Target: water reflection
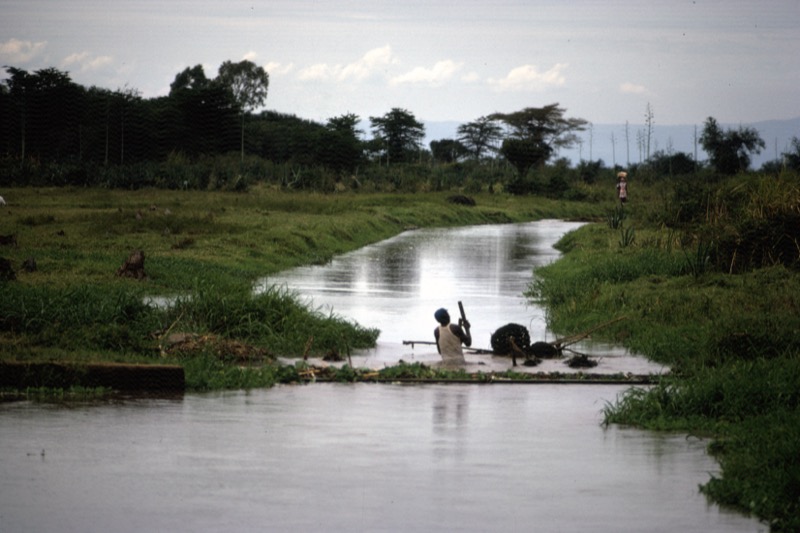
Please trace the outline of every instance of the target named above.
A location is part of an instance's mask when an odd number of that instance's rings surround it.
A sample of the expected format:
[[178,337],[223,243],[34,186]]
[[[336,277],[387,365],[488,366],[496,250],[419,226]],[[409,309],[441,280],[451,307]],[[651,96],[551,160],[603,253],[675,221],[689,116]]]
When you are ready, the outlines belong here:
[[[434,320],[433,313],[439,307],[449,308],[452,317],[458,317],[457,302],[462,300],[472,326],[473,346],[489,350],[491,334],[498,328],[508,323],[522,324],[530,330],[532,340],[555,341],[555,335],[546,328],[545,309],[527,301],[523,295],[531,281],[534,267],[549,263],[559,256],[553,245],[563,234],[579,227],[580,223],[546,220],[532,223],[476,226],[452,229],[436,228],[410,231],[393,238],[338,257],[326,265],[297,268],[262,280],[259,289],[273,284],[287,287],[309,300],[312,305],[382,331],[376,349],[356,354],[353,361],[355,365],[379,368],[400,361],[434,363],[441,361],[434,346],[404,345],[403,341],[433,341]],[[657,373],[666,370],[615,346],[586,342],[572,347],[579,351],[603,358],[600,366],[591,371],[599,373]],[[472,370],[506,370],[511,363],[506,359],[466,354]],[[517,367],[523,371],[565,371],[563,360],[547,361],[538,367]]]
[[434,439],[432,451],[437,460],[443,460],[451,458],[458,462],[464,458],[467,435],[466,431],[468,426],[468,392],[463,389],[440,389],[434,394],[432,408],[433,435]]
[[760,530],[756,521],[708,504],[697,489],[718,467],[704,452],[705,443],[676,435],[600,426],[600,408],[624,389],[620,386],[507,385],[434,385],[316,384],[245,392],[187,395],[180,401],[143,400],[70,409],[22,403],[0,405],[0,531],[118,532],[151,531],[514,531],[611,532],[670,531],[739,532]]

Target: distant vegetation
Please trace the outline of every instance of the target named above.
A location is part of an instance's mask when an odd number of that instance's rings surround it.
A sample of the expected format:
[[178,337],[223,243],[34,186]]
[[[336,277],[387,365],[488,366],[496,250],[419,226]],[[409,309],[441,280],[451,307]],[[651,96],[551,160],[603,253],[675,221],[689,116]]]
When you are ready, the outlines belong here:
[[[266,103],[269,75],[248,61],[223,63],[216,78],[208,78],[200,64],[176,74],[168,96],[145,99],[132,87],[113,90],[80,86],[71,80],[68,73],[51,68],[31,72],[6,66],[9,76],[0,86],[0,182],[8,186],[92,186],[129,189],[152,187],[170,189],[245,190],[259,181],[291,190],[408,192],[460,189],[473,191],[502,189],[515,194],[533,194],[570,199],[582,197],[580,182],[591,182],[602,172],[615,173],[600,161],[582,161],[575,169],[564,159],[557,159],[558,149],[573,146],[588,123],[582,119],[566,117],[566,110],[554,104],[507,113],[488,114],[458,127],[457,138],[434,140],[428,148],[421,145],[425,127],[407,109],[393,108],[382,116],[370,117],[372,138],[357,128],[361,118],[351,113],[331,118],[324,124],[270,111],[252,112]],[[700,141],[711,159],[702,165],[687,154],[647,151],[647,161],[626,170],[656,178],[690,175],[700,172],[731,174],[749,169],[750,155],[765,147],[754,129],[721,130],[713,118],[707,119]],[[772,172],[800,169],[800,141],[795,137],[790,151],[768,168]]]

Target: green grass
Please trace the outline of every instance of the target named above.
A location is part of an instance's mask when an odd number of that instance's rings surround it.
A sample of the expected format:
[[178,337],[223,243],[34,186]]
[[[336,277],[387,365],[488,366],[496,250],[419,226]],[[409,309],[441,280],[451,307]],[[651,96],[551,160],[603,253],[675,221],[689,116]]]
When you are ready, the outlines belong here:
[[[474,208],[448,203],[449,193],[401,194],[390,193],[328,194],[286,192],[260,184],[247,192],[25,188],[3,190],[9,204],[0,214],[0,235],[16,234],[19,247],[3,247],[0,254],[10,260],[18,275],[15,281],[0,283],[0,358],[6,360],[162,362],[166,334],[178,332],[212,336],[282,356],[320,355],[374,346],[378,332],[301,305],[297,296],[271,287],[259,295],[252,292],[255,280],[295,266],[326,263],[337,255],[387,238],[414,227],[520,222],[546,217],[600,216],[602,206],[543,199],[520,198],[499,194],[477,194]],[[133,250],[144,250],[146,279],[139,281],[116,276],[116,271]],[[190,378],[190,386],[237,387],[248,381]],[[170,298],[175,305],[157,309],[141,303],[150,298]],[[29,256],[35,258],[38,269],[29,273],[19,267]],[[257,378],[254,383],[270,384],[270,378]],[[195,363],[180,361],[187,369]]]
[[[636,225],[636,240],[621,248],[618,228],[607,222],[585,226],[562,239],[558,246],[567,254],[553,264],[538,269],[527,295],[547,302],[549,327],[560,334],[574,333],[616,317],[626,317],[592,336],[621,345],[672,367],[672,375],[650,389],[633,388],[605,409],[605,423],[627,424],[657,430],[683,431],[711,437],[709,448],[719,459],[722,472],[700,488],[713,500],[753,514],[768,523],[772,531],[800,531],[800,307],[800,267],[791,248],[782,255],[770,254],[777,247],[762,234],[753,237],[748,228],[792,219],[800,208],[798,187],[784,188],[785,196],[775,195],[775,187],[746,177],[720,184],[716,191],[706,191],[711,204],[696,213],[703,217],[690,223],[664,225],[663,220],[674,220],[669,202],[661,214],[652,206],[626,212],[625,227]],[[759,247],[767,252],[743,263],[735,248],[721,249],[717,243],[727,241],[749,251]],[[776,234],[778,239],[796,239],[798,228],[786,225]],[[734,270],[730,265],[749,265]]]

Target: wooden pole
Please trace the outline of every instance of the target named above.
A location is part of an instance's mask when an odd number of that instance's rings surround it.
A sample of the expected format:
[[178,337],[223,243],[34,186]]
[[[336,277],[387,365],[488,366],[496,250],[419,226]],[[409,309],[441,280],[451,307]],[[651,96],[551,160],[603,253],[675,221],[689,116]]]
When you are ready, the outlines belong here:
[[466,323],[468,322],[466,318],[464,309],[463,305],[461,301],[458,301],[458,305],[460,313],[461,318],[465,324]]

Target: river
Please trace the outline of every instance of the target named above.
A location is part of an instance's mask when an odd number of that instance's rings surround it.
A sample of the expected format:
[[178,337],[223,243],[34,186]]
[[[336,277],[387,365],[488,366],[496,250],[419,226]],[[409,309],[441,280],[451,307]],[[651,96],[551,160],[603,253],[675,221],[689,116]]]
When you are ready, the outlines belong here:
[[[715,532],[768,531],[756,520],[708,503],[697,488],[719,469],[704,451],[709,442],[682,434],[655,433],[617,426],[603,427],[601,409],[626,389],[619,385],[481,385],[317,384],[187,395],[171,398],[123,398],[98,403],[61,405],[18,402],[0,405],[0,532],[375,531]],[[541,308],[527,304],[520,295],[530,281],[532,266],[554,260],[553,241],[576,225],[547,220],[541,223],[442,230],[418,230],[338,258],[328,265],[294,270],[265,283],[282,282],[321,308],[383,331],[377,348],[354,355],[354,365],[383,366],[402,359],[436,363],[435,347],[403,345],[403,339],[431,340],[434,309],[463,301],[477,345],[486,345],[493,329],[510,321],[528,326],[535,340],[551,340]],[[620,348],[587,342],[578,347],[600,362],[593,371],[660,372],[664,369]],[[509,360],[468,354],[470,369],[508,368]],[[563,361],[552,360],[542,365],[564,372]]]

